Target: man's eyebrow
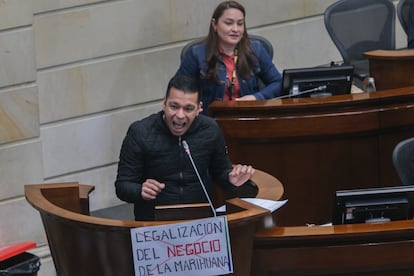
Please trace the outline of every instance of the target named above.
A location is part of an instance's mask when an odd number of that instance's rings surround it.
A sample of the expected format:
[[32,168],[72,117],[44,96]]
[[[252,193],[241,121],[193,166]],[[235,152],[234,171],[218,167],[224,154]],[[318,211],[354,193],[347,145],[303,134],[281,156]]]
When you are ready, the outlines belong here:
[[169,104],[177,105],[180,105],[177,101],[171,100],[170,99]]
[[181,105],[177,102],[173,101],[171,101],[170,100],[169,105],[175,105],[185,108],[190,108],[188,107],[195,108],[196,108],[197,105],[195,104],[189,104]]

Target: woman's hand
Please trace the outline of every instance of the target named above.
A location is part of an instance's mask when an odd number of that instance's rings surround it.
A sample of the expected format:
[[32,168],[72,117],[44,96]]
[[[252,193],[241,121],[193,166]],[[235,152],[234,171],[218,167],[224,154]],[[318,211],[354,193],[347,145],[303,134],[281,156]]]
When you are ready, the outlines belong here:
[[252,101],[256,100],[256,97],[253,95],[246,95],[244,96],[243,96],[239,98],[236,99],[236,101]]

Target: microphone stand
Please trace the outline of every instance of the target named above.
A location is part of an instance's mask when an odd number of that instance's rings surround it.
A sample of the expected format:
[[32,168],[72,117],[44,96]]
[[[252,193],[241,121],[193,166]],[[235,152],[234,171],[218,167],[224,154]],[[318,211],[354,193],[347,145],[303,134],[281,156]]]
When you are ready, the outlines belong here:
[[322,85],[315,88],[302,91],[299,92],[294,94],[289,94],[273,98],[276,99],[278,99],[289,98],[298,96],[311,93],[314,92],[322,91],[326,90],[327,86],[326,85]]
[[215,210],[212,202],[209,196],[205,186],[199,173],[197,167],[196,167],[191,154],[190,151],[189,147],[186,141],[184,140],[183,139],[182,143],[185,150],[190,160],[194,170],[195,171],[199,181],[208,200],[208,201],[213,213],[213,216],[216,217],[216,210]]

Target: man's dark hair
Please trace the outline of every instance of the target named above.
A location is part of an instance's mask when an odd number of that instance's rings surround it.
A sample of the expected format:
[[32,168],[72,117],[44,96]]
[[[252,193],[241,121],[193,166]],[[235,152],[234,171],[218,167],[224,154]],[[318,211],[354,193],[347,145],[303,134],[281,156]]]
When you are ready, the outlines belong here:
[[166,98],[168,98],[169,97],[171,88],[173,87],[178,90],[183,91],[186,95],[187,93],[189,94],[196,93],[198,94],[197,98],[197,102],[200,102],[201,98],[201,94],[199,82],[198,80],[192,77],[185,75],[175,75],[169,82],[167,88],[166,94]]

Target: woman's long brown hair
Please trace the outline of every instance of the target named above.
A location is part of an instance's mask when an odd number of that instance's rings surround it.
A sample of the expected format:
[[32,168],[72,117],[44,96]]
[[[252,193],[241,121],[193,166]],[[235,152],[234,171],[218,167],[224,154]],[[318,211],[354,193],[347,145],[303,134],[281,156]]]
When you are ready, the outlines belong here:
[[[245,22],[244,23],[244,32],[242,37],[240,41],[237,46],[238,50],[238,63],[237,67],[239,74],[243,79],[247,79],[251,73],[252,69],[255,64],[257,59],[251,49],[250,42],[247,32]],[[209,33],[208,34],[204,41],[207,46],[206,56],[208,67],[206,78],[209,79],[213,79],[218,82],[217,63],[219,58],[218,43],[219,38],[217,34],[210,23]],[[224,1],[217,6],[212,16],[216,23],[223,14],[225,10],[233,8],[241,11],[245,20],[246,13],[244,7],[236,1]]]

